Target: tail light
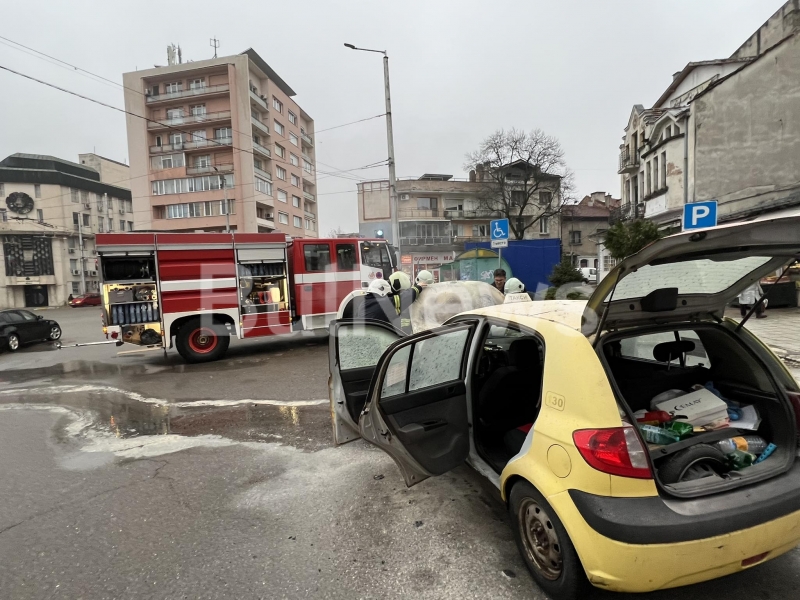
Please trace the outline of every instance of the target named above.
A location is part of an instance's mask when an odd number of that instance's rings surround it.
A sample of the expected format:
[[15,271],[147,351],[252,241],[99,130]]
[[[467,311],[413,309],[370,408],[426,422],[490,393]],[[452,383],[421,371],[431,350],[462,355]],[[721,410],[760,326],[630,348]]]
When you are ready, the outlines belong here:
[[619,476],[643,479],[652,479],[652,473],[647,458],[646,452],[634,428],[630,427],[621,427],[617,428],[579,430],[572,433],[574,442],[586,462],[592,467],[602,472]]
[[795,415],[795,420],[797,427],[797,446],[800,447],[800,393],[796,392],[787,392],[787,395],[792,405]]

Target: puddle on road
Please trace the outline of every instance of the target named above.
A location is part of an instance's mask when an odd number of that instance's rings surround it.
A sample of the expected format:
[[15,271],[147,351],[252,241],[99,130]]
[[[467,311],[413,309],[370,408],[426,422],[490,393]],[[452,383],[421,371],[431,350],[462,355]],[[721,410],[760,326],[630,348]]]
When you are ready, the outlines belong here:
[[[23,392],[18,395],[8,389],[0,399],[0,410],[6,405],[28,405],[32,408],[46,406],[75,409],[86,415],[87,427],[124,439],[142,436],[176,435],[191,437],[208,435],[221,436],[234,441],[278,443],[309,451],[315,451],[332,445],[329,406],[321,404],[306,406],[277,406],[251,403],[220,407],[206,406],[193,407],[186,401],[179,406],[135,401],[123,392],[103,391],[83,391],[55,393],[50,396]],[[55,431],[57,439],[66,442],[71,434],[66,426]],[[40,388],[37,392],[46,392],[48,388]]]

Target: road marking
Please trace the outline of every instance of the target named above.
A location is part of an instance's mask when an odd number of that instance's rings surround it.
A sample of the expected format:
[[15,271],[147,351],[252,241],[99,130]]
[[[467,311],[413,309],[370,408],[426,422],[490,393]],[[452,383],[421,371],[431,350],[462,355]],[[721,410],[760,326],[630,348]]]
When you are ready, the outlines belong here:
[[329,399],[293,400],[259,399],[231,399],[184,401],[175,402],[163,399],[147,397],[137,393],[110,386],[88,385],[64,385],[44,387],[7,389],[0,391],[0,396],[34,395],[41,396],[63,393],[84,393],[88,392],[120,394],[132,400],[145,403],[183,408],[198,407],[223,407],[250,404],[254,404],[278,406],[310,406],[321,405],[329,403]]

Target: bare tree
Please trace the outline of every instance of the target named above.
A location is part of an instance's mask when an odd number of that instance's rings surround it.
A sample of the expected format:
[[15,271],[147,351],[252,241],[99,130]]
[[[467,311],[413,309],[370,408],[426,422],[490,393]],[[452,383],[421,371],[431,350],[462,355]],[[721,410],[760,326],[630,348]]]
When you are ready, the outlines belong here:
[[336,238],[346,233],[344,229],[340,226],[331,229],[328,233],[328,238]]
[[508,218],[511,232],[515,239],[523,239],[525,232],[543,219],[558,215],[566,203],[572,200],[573,192],[573,177],[566,165],[563,150],[558,140],[538,129],[527,133],[521,130],[497,131],[483,140],[477,150],[466,155],[465,170],[475,170],[477,182],[482,186],[477,196],[479,211]]

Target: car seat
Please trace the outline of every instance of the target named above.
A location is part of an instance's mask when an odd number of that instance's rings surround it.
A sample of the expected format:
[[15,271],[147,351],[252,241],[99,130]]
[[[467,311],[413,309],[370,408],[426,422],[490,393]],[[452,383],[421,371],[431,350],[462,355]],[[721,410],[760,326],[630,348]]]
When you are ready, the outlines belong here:
[[542,368],[539,343],[534,338],[521,338],[511,343],[508,352],[508,365],[496,369],[485,382],[478,395],[479,418],[486,427],[499,433],[504,433],[520,425],[533,422],[538,409]]

